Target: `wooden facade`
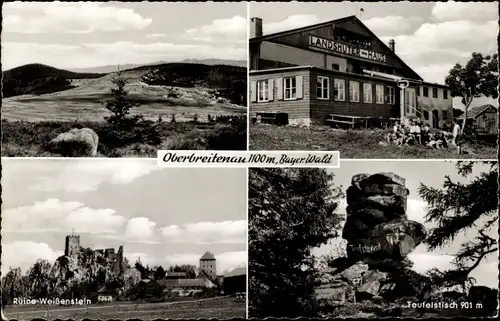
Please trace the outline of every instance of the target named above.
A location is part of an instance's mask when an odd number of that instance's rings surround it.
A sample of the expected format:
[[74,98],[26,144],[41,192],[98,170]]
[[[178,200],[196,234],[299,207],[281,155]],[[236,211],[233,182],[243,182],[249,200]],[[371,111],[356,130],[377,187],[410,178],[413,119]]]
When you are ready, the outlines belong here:
[[[424,113],[418,105],[417,95],[422,78],[409,67],[394,53],[394,42],[389,47],[380,40],[355,16],[316,25],[265,36],[258,35],[250,39],[249,47],[250,53],[250,113],[252,117],[264,113],[286,113],[290,124],[324,123],[331,113],[349,116],[380,118],[423,117]],[[297,86],[295,97],[287,97],[287,84],[291,84],[290,77]],[[335,83],[345,82],[343,100],[336,96]],[[399,80],[407,80],[410,86],[403,91],[397,86]],[[446,110],[447,115],[452,113],[452,106],[438,107],[440,114],[442,109]],[[360,86],[356,91],[360,98],[350,97],[351,89]],[[267,95],[262,96],[262,87],[267,91]],[[261,18],[253,20],[262,23]],[[259,27],[252,30],[263,30]]]

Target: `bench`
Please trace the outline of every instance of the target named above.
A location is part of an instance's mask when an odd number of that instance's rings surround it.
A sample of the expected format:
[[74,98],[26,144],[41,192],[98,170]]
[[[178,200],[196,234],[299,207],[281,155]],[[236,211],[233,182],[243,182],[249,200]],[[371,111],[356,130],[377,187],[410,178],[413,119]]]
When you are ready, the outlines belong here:
[[259,112],[261,113],[256,113],[256,121],[262,123],[268,123],[276,125],[280,125],[283,126],[288,124],[288,114],[279,112],[275,112],[269,113],[270,112],[265,113]]
[[363,117],[355,116],[350,116],[334,114],[330,114],[326,120],[327,123],[338,124],[345,124],[352,128],[354,128],[356,123],[356,120],[361,118]]

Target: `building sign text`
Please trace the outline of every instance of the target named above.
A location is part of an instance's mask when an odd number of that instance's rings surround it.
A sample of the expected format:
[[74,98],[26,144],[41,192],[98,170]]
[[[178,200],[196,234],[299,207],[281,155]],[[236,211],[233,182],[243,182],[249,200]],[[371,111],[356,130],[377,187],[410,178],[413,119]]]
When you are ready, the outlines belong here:
[[309,35],[309,46],[343,54],[351,55],[375,61],[382,62],[386,62],[386,55],[381,53],[370,51],[371,50],[362,49],[346,44]]

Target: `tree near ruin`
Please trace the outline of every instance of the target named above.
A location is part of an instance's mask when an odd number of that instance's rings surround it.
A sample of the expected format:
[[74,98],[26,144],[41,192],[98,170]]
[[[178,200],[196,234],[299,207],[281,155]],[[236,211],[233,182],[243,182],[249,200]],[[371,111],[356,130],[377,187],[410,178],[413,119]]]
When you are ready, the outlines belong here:
[[476,162],[460,162],[456,166],[459,174],[470,179],[465,183],[453,182],[447,175],[442,189],[431,188],[421,184],[418,191],[420,195],[428,204],[429,208],[425,218],[427,222],[437,224],[435,228],[430,229],[426,242],[430,251],[444,246],[453,241],[458,234],[477,226],[477,236],[462,244],[452,263],[455,268],[445,271],[440,271],[436,269],[429,270],[429,275],[437,287],[461,286],[464,290],[476,281],[469,274],[489,255],[495,253],[498,249],[497,239],[486,234],[490,231],[496,231],[498,226],[498,200],[497,196],[498,186],[498,162],[480,162],[489,165],[490,170],[481,173],[476,177],[470,177]]
[[335,213],[338,206],[337,200],[342,196],[341,190],[333,188],[333,175],[328,173],[323,169],[293,169],[255,168],[249,170],[249,294],[249,316],[254,317],[285,317],[314,316],[315,312],[314,289],[314,258],[311,253],[312,248],[320,246],[334,236],[344,216]]
[[[482,56],[483,54],[474,52],[468,62],[463,67],[459,62],[451,69],[445,79],[445,84],[450,88],[452,97],[461,97],[461,101],[465,107],[464,117],[467,119],[469,108],[474,98],[483,96],[496,99],[498,96],[497,85],[498,87],[498,54]],[[462,132],[464,132],[466,121],[462,123]]]

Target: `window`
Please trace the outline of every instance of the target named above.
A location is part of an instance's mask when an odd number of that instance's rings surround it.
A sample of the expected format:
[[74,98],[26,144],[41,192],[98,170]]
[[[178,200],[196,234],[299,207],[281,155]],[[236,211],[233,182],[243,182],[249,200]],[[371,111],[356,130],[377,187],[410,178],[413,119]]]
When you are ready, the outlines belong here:
[[421,86],[417,87],[417,95],[420,96],[421,96],[420,89],[421,91],[421,87],[419,87]]
[[384,102],[384,86],[382,85],[376,85],[376,103],[379,104],[383,104]]
[[429,96],[428,91],[429,88],[427,87],[423,87],[423,95],[424,97],[428,97]]
[[337,101],[345,101],[345,80],[343,79],[334,79],[334,99]]
[[267,102],[269,99],[269,88],[268,81],[266,80],[260,80],[262,81],[258,81],[257,85],[258,89],[257,88],[258,96],[258,102]]
[[329,99],[329,79],[328,77],[318,76],[317,79],[317,98],[320,99]]
[[285,100],[289,100],[296,99],[296,78],[294,77],[290,77],[288,78],[284,78],[284,98]]
[[445,110],[443,110],[442,113],[442,119],[443,121],[447,121],[448,116],[448,112]]
[[368,83],[363,83],[363,98],[364,103],[372,103],[372,99],[373,95],[372,90],[372,84]]
[[388,87],[388,103],[391,104],[395,104],[395,88],[393,87]]
[[340,66],[337,64],[332,64],[332,69],[334,70],[338,70],[336,71],[340,70]]
[[443,89],[443,97],[444,99],[448,99],[448,90],[447,89]]
[[350,81],[349,83],[350,91],[350,101],[353,102],[359,102],[359,82],[354,81]]
[[438,98],[438,89],[436,88],[432,88],[432,94],[433,98]]

